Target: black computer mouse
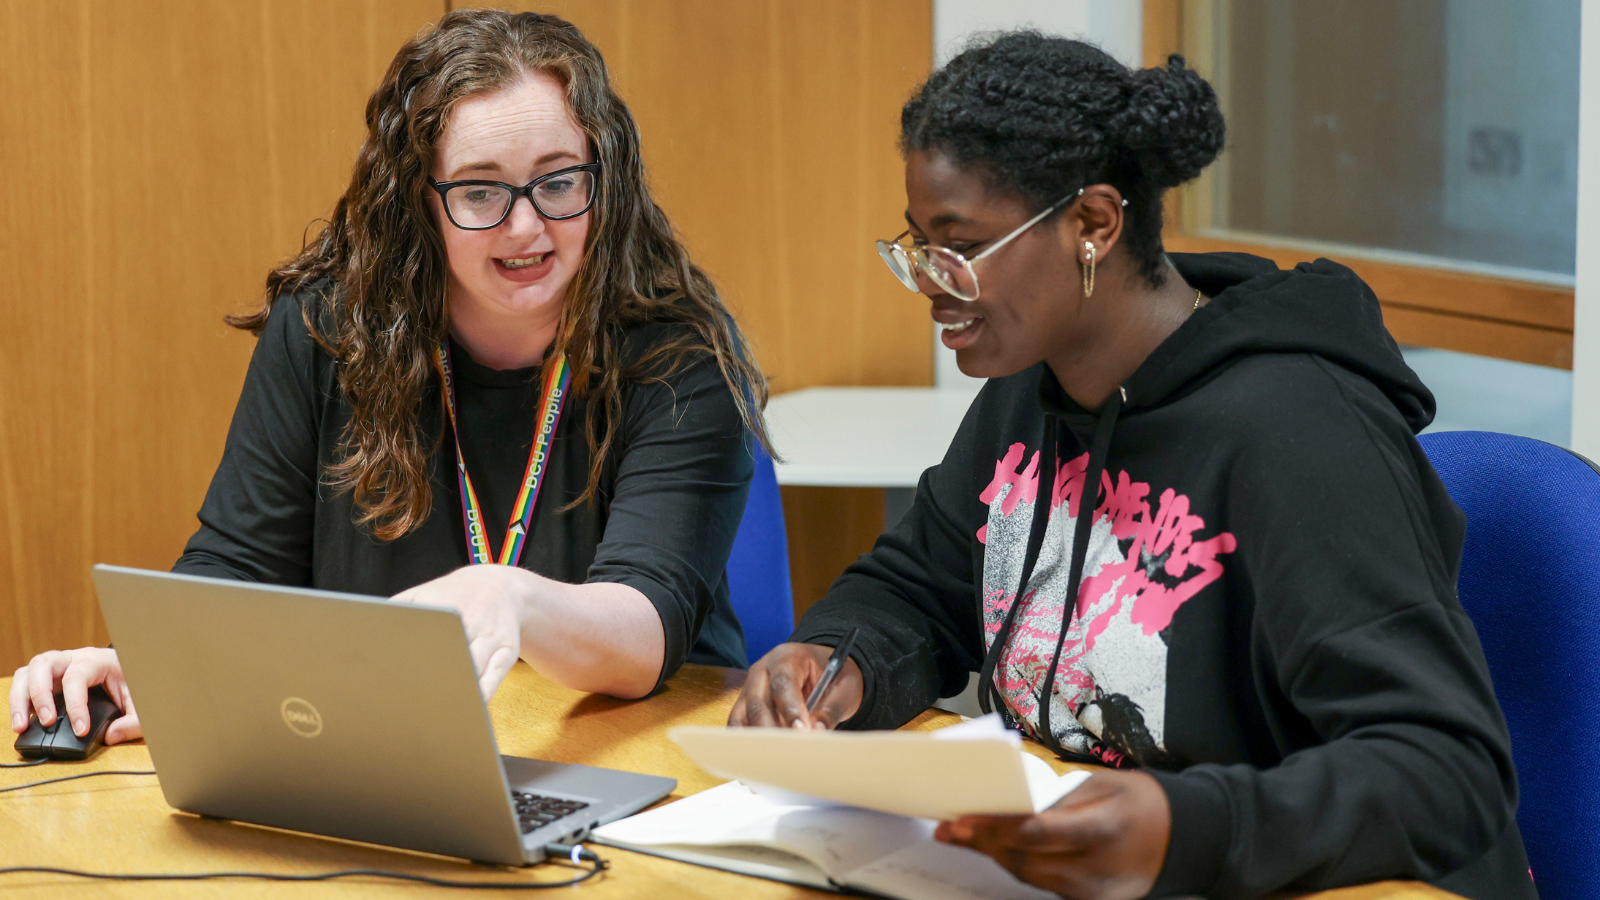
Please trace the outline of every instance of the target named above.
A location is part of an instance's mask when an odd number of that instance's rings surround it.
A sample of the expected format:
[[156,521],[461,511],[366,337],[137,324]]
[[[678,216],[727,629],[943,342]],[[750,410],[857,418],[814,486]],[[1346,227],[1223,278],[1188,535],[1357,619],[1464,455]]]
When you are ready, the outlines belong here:
[[42,726],[36,715],[31,715],[29,726],[16,740],[15,748],[22,757],[35,759],[42,757],[57,760],[83,760],[89,758],[102,748],[106,731],[112,721],[121,716],[122,712],[101,686],[89,688],[87,699],[91,725],[83,738],[76,735],[67,721],[63,694],[57,693],[54,699],[57,715],[52,725]]

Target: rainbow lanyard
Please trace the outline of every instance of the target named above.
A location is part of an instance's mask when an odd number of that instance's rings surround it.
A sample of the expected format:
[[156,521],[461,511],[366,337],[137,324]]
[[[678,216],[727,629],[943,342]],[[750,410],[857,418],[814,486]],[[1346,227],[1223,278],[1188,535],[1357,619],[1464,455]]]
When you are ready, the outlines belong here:
[[[560,417],[570,380],[571,371],[563,355],[557,355],[545,365],[538,429],[532,445],[525,475],[511,513],[505,540],[498,558],[498,564],[515,566],[520,558],[545,472],[551,442]],[[443,380],[446,407],[454,436],[464,525],[472,564],[488,564],[496,561],[489,545],[478,500],[461,453],[452,370],[448,346],[446,341],[437,348],[433,358]]]

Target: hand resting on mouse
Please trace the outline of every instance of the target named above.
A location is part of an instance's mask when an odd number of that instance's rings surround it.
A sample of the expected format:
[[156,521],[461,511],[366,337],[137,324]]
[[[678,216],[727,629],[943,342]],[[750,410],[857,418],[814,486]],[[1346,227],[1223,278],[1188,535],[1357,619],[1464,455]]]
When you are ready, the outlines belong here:
[[123,712],[108,728],[103,742],[109,745],[140,739],[143,732],[115,650],[109,648],[87,647],[74,650],[50,651],[37,655],[27,665],[16,670],[9,697],[12,732],[20,734],[27,729],[30,711],[35,712],[42,725],[50,726],[63,711],[56,709],[55,693],[63,694],[66,715],[74,733],[80,737],[87,735],[90,725],[87,689],[99,684]]

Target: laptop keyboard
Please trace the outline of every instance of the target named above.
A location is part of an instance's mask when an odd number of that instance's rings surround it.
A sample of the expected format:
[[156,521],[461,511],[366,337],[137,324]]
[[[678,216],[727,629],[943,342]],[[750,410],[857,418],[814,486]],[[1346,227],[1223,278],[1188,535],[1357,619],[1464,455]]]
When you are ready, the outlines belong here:
[[583,801],[546,796],[513,790],[512,795],[515,804],[521,832],[526,834],[560,819],[589,805]]

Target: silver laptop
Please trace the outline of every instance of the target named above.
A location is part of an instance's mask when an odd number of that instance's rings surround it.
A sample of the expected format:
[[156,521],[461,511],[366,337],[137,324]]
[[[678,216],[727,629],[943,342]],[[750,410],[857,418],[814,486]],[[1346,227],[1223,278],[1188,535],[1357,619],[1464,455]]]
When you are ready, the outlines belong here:
[[499,755],[460,619],[454,610],[390,603],[383,599],[99,565],[92,571],[97,594],[139,712],[145,736],[167,802],[177,810],[504,865],[540,863],[546,844],[581,841],[591,828],[636,812],[671,792],[675,779]]

